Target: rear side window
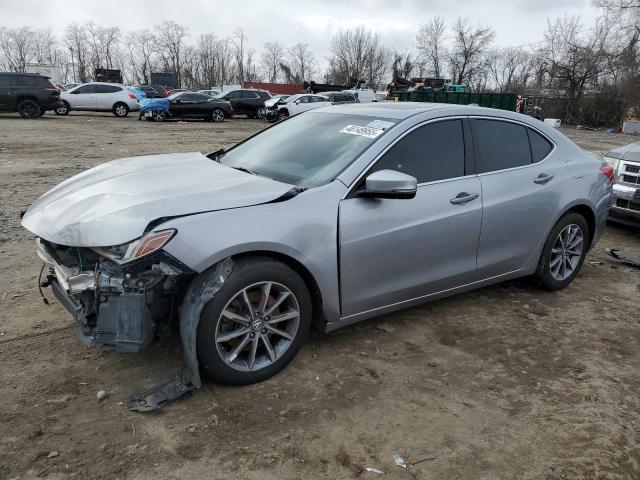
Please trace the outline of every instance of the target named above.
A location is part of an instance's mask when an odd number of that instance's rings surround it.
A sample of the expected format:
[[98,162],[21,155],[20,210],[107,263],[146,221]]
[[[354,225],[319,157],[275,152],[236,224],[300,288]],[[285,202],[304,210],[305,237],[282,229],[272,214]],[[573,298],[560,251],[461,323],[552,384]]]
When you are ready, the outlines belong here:
[[544,159],[551,151],[553,147],[551,143],[545,138],[541,135],[532,129],[528,129],[529,138],[531,149],[532,159],[534,163],[538,162]]
[[16,76],[15,78],[14,85],[23,87],[27,87],[38,86],[39,81],[39,77],[31,76]]
[[97,85],[95,86],[96,90],[96,93],[114,93],[118,92],[122,90],[120,87],[107,85]]
[[473,136],[477,151],[476,166],[477,173],[483,173],[523,166],[531,164],[531,151],[526,127],[518,124],[496,120],[472,119],[471,123]]
[[85,85],[78,88],[73,92],[71,93],[82,94],[89,94],[96,93],[96,86],[94,85]]
[[6,76],[0,75],[0,87],[7,87],[10,85],[10,81],[8,76]]
[[465,176],[464,166],[465,162],[464,140],[462,122],[458,120],[448,120],[429,124],[416,129],[401,139],[380,159],[371,172],[388,169],[402,172],[415,177],[421,183]]

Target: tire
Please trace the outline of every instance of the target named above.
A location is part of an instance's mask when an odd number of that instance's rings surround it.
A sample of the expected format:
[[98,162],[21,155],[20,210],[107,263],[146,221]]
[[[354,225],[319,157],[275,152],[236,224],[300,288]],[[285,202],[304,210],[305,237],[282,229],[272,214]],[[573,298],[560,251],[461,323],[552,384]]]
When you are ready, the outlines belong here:
[[282,110],[279,111],[277,115],[277,121],[280,121],[285,119],[289,117],[289,114],[287,110],[282,109]]
[[[552,291],[560,290],[568,286],[576,277],[584,263],[591,237],[588,224],[583,216],[575,212],[570,212],[562,217],[552,229],[545,243],[534,278],[546,289]],[[566,239],[569,238],[569,245],[565,247]]]
[[28,99],[18,102],[17,110],[21,117],[25,119],[32,119],[39,118],[41,113],[41,108],[39,104],[33,100]]
[[[217,294],[204,308],[201,315],[197,335],[197,352],[200,365],[207,376],[219,383],[233,385],[246,385],[265,380],[282,370],[295,356],[306,339],[310,328],[312,315],[312,304],[310,295],[303,280],[298,273],[283,263],[267,258],[258,257],[238,261],[229,277]],[[253,308],[258,309],[267,289],[267,306],[263,310],[267,315],[250,318],[243,295],[243,288]],[[268,311],[286,291],[290,292],[272,313]],[[232,320],[222,315],[223,311],[230,312],[242,321]],[[273,328],[289,337],[288,339],[272,332]],[[224,335],[230,335],[239,334],[231,339],[225,340]],[[234,351],[239,347],[241,352],[234,358]],[[292,317],[284,321],[283,312]],[[276,320],[279,315],[282,320],[276,323],[268,323]],[[250,362],[255,347],[253,367]]]
[[159,111],[153,113],[153,120],[157,122],[163,122],[165,119],[166,121],[167,116],[166,112]]
[[60,116],[68,115],[71,109],[69,104],[66,101],[62,101],[64,105],[56,109],[55,110],[56,115],[62,115]]
[[251,119],[255,119],[257,115],[254,113],[248,113],[247,116],[247,118]]
[[125,103],[121,102],[118,102],[113,106],[112,111],[115,117],[123,118],[127,116],[129,112],[129,108]]
[[217,108],[213,110],[211,117],[211,121],[218,123],[223,122],[225,118],[225,113],[221,108]]

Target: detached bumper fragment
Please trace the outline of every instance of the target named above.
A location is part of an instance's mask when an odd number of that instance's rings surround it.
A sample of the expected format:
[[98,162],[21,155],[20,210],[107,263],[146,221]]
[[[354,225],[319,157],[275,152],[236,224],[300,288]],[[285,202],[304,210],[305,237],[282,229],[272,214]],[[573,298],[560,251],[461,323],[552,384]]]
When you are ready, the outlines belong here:
[[618,249],[612,249],[606,248],[605,252],[623,264],[640,270],[640,260],[635,260],[618,254]]

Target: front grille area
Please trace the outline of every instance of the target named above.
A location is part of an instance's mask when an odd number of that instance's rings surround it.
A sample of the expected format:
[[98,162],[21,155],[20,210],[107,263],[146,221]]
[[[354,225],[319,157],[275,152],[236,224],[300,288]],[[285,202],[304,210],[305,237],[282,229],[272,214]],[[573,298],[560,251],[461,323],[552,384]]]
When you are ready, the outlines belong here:
[[635,184],[640,184],[640,176],[626,175],[623,174],[622,177],[622,181],[626,183]]
[[640,211],[640,203],[636,203],[629,200],[623,199],[617,199],[616,202],[616,206],[622,208],[636,211]]
[[635,173],[640,173],[640,166],[638,166],[626,164],[625,166],[625,170],[626,172]]

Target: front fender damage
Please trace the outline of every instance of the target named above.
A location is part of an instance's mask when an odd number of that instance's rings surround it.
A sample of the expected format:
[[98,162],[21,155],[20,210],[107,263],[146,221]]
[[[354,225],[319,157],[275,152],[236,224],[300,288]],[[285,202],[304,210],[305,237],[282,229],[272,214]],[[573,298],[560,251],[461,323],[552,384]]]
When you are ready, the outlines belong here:
[[215,296],[225,283],[233,268],[233,262],[230,257],[221,261],[206,271],[194,278],[187,289],[180,312],[180,333],[183,350],[183,368],[171,379],[146,391],[134,394],[130,398],[129,409],[133,411],[148,412],[157,410],[167,403],[202,386],[197,355],[197,331],[201,313],[205,305]]

